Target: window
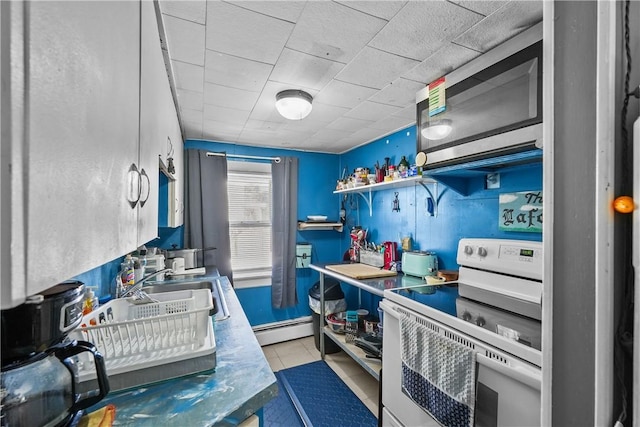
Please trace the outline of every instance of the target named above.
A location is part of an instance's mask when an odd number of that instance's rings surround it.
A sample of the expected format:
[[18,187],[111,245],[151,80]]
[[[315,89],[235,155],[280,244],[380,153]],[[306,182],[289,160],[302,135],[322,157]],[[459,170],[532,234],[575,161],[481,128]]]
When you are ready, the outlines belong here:
[[231,250],[231,261],[234,278],[234,285],[238,287],[257,285],[263,286],[270,284],[272,261],[271,230],[272,178],[270,164],[250,162],[228,161],[228,179],[227,186],[229,205],[229,223]]

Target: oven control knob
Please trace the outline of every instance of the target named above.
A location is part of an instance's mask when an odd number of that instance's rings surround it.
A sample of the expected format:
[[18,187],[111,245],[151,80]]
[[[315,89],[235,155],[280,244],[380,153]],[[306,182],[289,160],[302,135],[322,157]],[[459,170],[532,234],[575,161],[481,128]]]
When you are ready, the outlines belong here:
[[472,255],[473,253],[473,247],[468,245],[467,244],[464,248],[464,253],[468,255]]
[[472,316],[468,311],[464,311],[461,316],[461,317],[463,320],[468,322],[471,321],[472,317]]
[[485,319],[482,317],[478,317],[475,322],[477,326],[483,327],[486,323]]
[[479,247],[477,252],[480,257],[485,257],[487,256],[487,252],[486,248],[482,247]]

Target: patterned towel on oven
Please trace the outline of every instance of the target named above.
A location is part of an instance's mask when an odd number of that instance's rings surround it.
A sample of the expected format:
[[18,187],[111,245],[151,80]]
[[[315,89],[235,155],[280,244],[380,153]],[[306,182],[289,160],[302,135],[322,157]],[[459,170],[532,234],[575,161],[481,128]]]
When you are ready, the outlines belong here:
[[431,328],[428,323],[423,323],[405,314],[400,320],[402,371],[402,390],[417,404],[444,426],[472,426],[474,421],[475,381],[476,357],[472,349],[440,334]]

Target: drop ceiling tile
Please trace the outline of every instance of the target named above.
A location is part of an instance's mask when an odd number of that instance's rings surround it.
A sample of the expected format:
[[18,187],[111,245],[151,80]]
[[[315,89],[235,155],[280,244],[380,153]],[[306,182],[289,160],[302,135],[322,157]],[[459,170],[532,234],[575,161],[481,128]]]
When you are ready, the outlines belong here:
[[202,92],[198,92],[187,90],[181,89],[177,89],[178,104],[184,108],[189,109],[201,111],[203,110],[203,96]]
[[342,117],[327,125],[326,128],[327,129],[337,130],[351,132],[355,132],[363,128],[368,126],[374,122],[364,120],[345,117]]
[[315,99],[320,103],[349,108],[353,108],[376,93],[376,89],[356,85],[336,80],[332,80],[325,88],[320,91]]
[[406,1],[355,1],[350,0],[346,1],[336,1],[343,5],[362,12],[371,15],[387,20],[389,20],[398,13],[398,12],[406,3]]
[[353,132],[337,130],[333,129],[328,129],[324,128],[313,134],[314,135],[310,138],[318,141],[323,140],[329,143],[351,135]]
[[365,101],[344,115],[346,117],[355,118],[372,121],[376,121],[394,113],[399,112],[402,108],[389,105],[374,103],[376,102]]
[[277,122],[267,121],[262,120],[248,119],[243,129],[250,130],[257,130],[269,132],[273,132],[277,131],[285,125],[281,122]]
[[378,129],[384,131],[388,133],[410,126],[415,123],[415,118],[412,120],[408,118],[404,117],[391,115],[370,124],[368,128],[374,129]]
[[542,0],[536,1],[510,1],[506,5],[487,17],[454,40],[455,43],[481,52],[485,52],[542,20]]
[[378,129],[368,128],[364,128],[356,132],[351,135],[351,138],[357,141],[361,141],[359,145],[378,139],[391,132],[391,130],[388,132],[383,132]]
[[197,65],[204,66],[204,58],[205,26],[186,20],[166,15],[164,17],[165,30],[167,37],[167,42],[171,59]]
[[416,108],[415,101],[414,99],[414,103],[393,114],[392,115],[392,116],[405,118],[413,121],[414,123],[416,120],[417,111]]
[[452,43],[447,43],[420,64],[409,71],[403,74],[404,78],[427,84],[449,73],[465,64],[481,54],[480,52]]
[[185,121],[183,119],[182,123],[184,134],[185,139],[197,139],[202,138],[202,121],[201,123]]
[[220,123],[207,121],[203,125],[203,129],[202,133],[204,138],[208,140],[218,141],[225,142],[235,142],[239,139],[240,131],[238,130],[232,130],[228,131],[220,129],[219,124]]
[[372,96],[369,100],[370,101],[378,103],[392,105],[405,108],[404,107],[415,104],[416,92],[423,88],[425,85],[418,82],[402,78],[398,78],[390,84]]
[[332,61],[285,48],[282,53],[269,78],[272,81],[289,85],[291,88],[306,87],[313,88],[319,90],[326,86],[344,66],[344,64]]
[[208,3],[207,14],[207,24],[206,45],[207,49],[240,57],[270,64],[275,64],[283,48],[293,29],[294,24],[258,13],[231,4],[216,1]]
[[444,1],[418,1],[410,2],[374,37],[369,46],[405,57],[422,61],[436,51],[445,43],[456,37],[480,21],[483,16],[451,3]]
[[248,111],[252,110],[258,98],[259,93],[218,85],[210,83],[205,83],[204,96],[204,103],[207,104],[234,109]]
[[481,1],[473,0],[448,0],[454,3],[463,7],[481,14],[487,16],[494,12],[509,2],[507,1],[501,1],[485,0]]
[[161,12],[164,14],[205,25],[206,19],[206,0],[181,0],[177,1],[173,0],[160,0],[159,3]]
[[202,93],[204,89],[204,67],[174,60],[172,63],[173,72],[176,89],[183,89]]
[[203,111],[193,110],[181,107],[180,110],[180,117],[181,117],[183,121],[187,122],[196,123],[202,123],[203,121]]
[[243,129],[243,125],[241,124],[230,123],[226,121],[222,121],[213,119],[205,119],[203,122],[203,132],[216,132],[235,133],[239,134]]
[[297,22],[304,8],[306,1],[243,1],[231,1],[227,2],[242,8],[293,23]]
[[308,118],[312,121],[316,121],[324,123],[325,125],[341,117],[349,111],[350,111],[350,108],[343,107],[325,104],[318,102],[314,100],[313,104],[313,108],[311,114],[303,121],[309,121]]
[[346,63],[353,59],[357,54],[378,32],[385,25],[386,21],[358,11],[337,3],[321,1],[309,1],[306,6],[286,45],[289,48],[334,61]]
[[249,117],[249,111],[222,107],[214,105],[204,104],[203,118],[205,121],[212,120],[223,122],[235,125],[244,125]]
[[204,77],[205,81],[225,86],[242,89],[249,91],[260,92],[267,80],[273,68],[272,65],[209,50],[206,50],[205,68]]
[[358,54],[336,77],[337,80],[372,88],[381,89],[389,84],[403,73],[408,68],[412,68],[420,63],[417,61],[392,54],[376,49],[365,47]]

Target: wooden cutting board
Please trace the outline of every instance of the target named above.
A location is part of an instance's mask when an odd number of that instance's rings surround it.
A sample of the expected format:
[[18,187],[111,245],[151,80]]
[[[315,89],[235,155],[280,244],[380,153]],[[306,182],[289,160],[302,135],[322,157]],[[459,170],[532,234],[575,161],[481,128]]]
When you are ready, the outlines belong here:
[[364,264],[357,263],[355,264],[349,264],[327,265],[325,269],[331,270],[349,277],[357,279],[364,279],[382,277],[389,277],[396,276],[398,272],[394,271],[386,270]]

